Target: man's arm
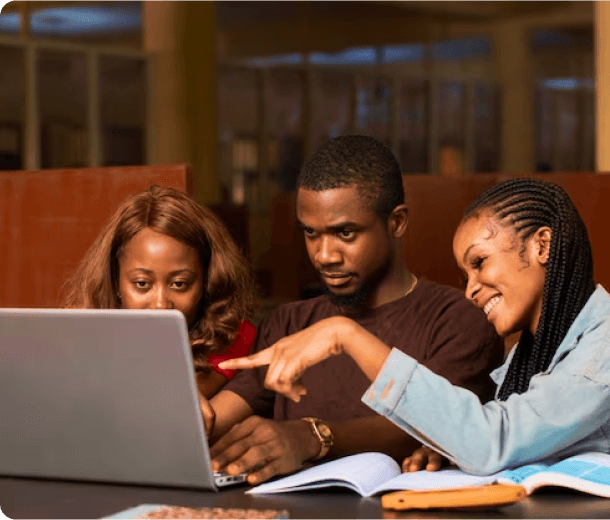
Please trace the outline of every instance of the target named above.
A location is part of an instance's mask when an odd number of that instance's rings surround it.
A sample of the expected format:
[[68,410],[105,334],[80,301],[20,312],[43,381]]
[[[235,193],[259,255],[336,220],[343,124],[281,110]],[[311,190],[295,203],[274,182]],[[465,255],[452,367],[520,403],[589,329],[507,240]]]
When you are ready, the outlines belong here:
[[[310,425],[302,420],[285,421],[280,423],[263,419],[259,417],[251,417],[235,426],[212,447],[213,466],[215,470],[225,469],[229,474],[235,474],[245,471],[250,471],[248,481],[252,484],[258,484],[276,475],[293,471],[299,468],[303,463],[314,459],[320,451],[320,443],[311,430]],[[372,416],[338,422],[328,422],[335,437],[334,445],[327,457],[331,458],[367,451],[381,451],[390,455],[400,461],[421,445],[407,434],[382,416]],[[364,355],[355,348],[351,354],[359,364],[376,373],[381,367],[390,349],[373,335],[361,329],[369,339],[373,339],[372,351]],[[318,344],[310,335],[318,332],[324,336],[328,331],[324,325],[315,325],[297,334],[308,337],[312,344]],[[352,332],[351,321],[344,318],[333,318],[335,322],[348,325],[347,337]],[[290,340],[284,339],[278,343],[293,342],[294,336]],[[282,368],[287,368],[283,362]]]
[[276,475],[288,473],[300,468],[303,462],[312,458],[319,452],[320,445],[318,440],[304,421],[296,420],[278,422],[252,415],[242,422],[234,426],[211,447],[212,467],[214,471],[225,471],[231,475],[248,472],[248,482],[254,485],[263,482]]
[[235,393],[229,390],[222,390],[209,401],[215,413],[215,421],[213,429],[210,435],[210,443],[219,438],[235,425],[241,422],[253,414],[253,410],[244,399]]
[[209,371],[211,372],[205,374],[201,373],[196,374],[197,387],[199,391],[206,399],[210,399],[215,395],[227,384],[228,380],[225,376],[213,370]]
[[[224,470],[231,475],[249,471],[248,482],[255,485],[265,481],[274,476],[292,472],[300,468],[303,464],[316,458],[320,451],[321,446],[307,422],[300,420],[278,422],[252,416],[233,427],[212,446],[211,451],[213,470],[218,471]],[[369,451],[380,451],[392,456],[399,462],[421,444],[382,416],[372,416],[345,421],[328,423],[335,437],[335,442],[326,458],[334,458]]]
[[413,451],[422,446],[419,442],[393,423],[381,415],[377,415],[338,422],[328,422],[334,437],[333,446],[329,452],[328,458],[335,458],[363,452],[382,452],[392,457],[400,463],[406,457],[411,455]]
[[296,402],[308,392],[299,379],[306,369],[328,358],[345,352],[355,361],[369,380],[373,382],[392,349],[378,338],[349,318],[337,316],[322,320],[300,331],[281,339],[271,346],[252,355],[223,362],[219,366],[224,369],[251,369],[268,365],[264,383],[265,387],[282,394]]

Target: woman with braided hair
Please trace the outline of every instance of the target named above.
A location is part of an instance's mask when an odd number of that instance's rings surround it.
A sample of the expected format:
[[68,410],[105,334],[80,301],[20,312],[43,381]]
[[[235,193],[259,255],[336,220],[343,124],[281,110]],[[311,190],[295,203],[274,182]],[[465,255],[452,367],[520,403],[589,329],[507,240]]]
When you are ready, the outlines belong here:
[[297,381],[306,368],[330,356],[347,352],[373,382],[362,400],[422,442],[425,447],[403,462],[403,470],[438,469],[440,454],[470,473],[487,474],[537,461],[552,462],[587,450],[610,453],[610,294],[594,283],[591,247],[583,221],[565,191],[555,184],[533,179],[517,179],[501,183],[487,190],[467,209],[454,237],[453,248],[457,263],[466,276],[465,296],[483,311],[502,337],[520,331],[520,339],[503,365],[491,374],[498,387],[495,399],[483,405],[470,391],[454,386],[405,354],[384,344],[346,318],[330,318],[280,342],[257,355],[230,362],[231,369],[269,364],[265,385],[296,400],[307,391]]

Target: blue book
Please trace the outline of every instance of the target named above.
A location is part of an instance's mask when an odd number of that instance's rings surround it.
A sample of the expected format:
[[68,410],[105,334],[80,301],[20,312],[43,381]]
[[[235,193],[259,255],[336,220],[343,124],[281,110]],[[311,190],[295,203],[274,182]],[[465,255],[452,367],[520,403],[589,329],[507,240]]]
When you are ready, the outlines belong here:
[[558,486],[604,497],[610,497],[610,454],[590,452],[570,457],[552,465],[534,464],[525,466],[512,470],[504,471],[496,481],[503,484],[515,484],[523,486],[529,495],[538,488],[549,486]]

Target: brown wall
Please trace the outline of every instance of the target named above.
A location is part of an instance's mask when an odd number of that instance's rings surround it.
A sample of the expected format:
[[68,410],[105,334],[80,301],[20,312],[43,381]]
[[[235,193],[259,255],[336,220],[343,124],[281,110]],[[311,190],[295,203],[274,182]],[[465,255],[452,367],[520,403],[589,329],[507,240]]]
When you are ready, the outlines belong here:
[[156,166],[8,172],[0,172],[0,307],[50,307],[57,305],[61,286],[74,269],[109,217],[126,197],[153,184],[173,187],[192,194],[192,183],[190,165]]

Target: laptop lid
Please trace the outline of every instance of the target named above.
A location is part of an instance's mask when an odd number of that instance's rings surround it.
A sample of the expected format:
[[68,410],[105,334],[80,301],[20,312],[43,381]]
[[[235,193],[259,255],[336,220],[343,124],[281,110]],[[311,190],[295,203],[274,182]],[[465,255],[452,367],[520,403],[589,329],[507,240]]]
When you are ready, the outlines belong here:
[[207,443],[200,411],[185,319],[179,311],[16,309],[0,309],[0,474],[30,477],[40,477],[215,489]]

